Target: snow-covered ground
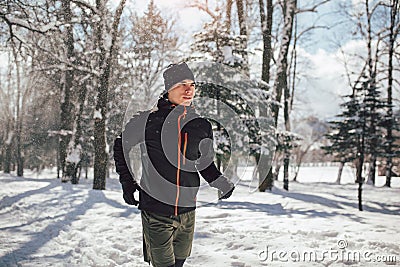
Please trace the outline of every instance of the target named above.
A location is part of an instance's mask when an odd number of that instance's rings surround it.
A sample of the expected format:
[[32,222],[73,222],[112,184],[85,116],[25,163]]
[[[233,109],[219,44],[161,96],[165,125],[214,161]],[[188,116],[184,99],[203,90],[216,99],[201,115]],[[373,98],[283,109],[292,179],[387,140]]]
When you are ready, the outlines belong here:
[[[364,212],[359,212],[357,206],[357,187],[354,183],[354,173],[349,169],[344,169],[342,185],[334,185],[338,167],[304,167],[299,174],[298,183],[291,183],[289,192],[283,191],[281,181],[276,182],[276,187],[270,192],[262,193],[258,192],[248,193],[253,189],[245,179],[239,183],[232,197],[222,202],[203,203],[208,197],[217,193],[206,190],[201,192],[192,254],[185,266],[342,266],[383,266],[400,264],[400,178],[393,178],[394,188],[381,188],[364,185]],[[107,181],[107,190],[101,191],[91,190],[92,180],[82,179],[80,185],[63,184],[55,178],[55,172],[45,171],[39,175],[29,172],[22,178],[0,173],[0,266],[147,266],[142,259],[142,239],[140,214],[136,208],[124,204],[119,183],[114,173]],[[378,185],[383,183],[383,177],[378,177]],[[395,263],[391,257],[396,256]]]

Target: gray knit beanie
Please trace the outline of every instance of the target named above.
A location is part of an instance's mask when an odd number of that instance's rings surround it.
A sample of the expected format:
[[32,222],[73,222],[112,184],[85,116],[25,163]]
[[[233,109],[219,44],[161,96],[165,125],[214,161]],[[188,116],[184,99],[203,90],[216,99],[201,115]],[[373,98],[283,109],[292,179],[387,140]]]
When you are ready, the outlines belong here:
[[163,74],[164,82],[164,90],[162,94],[162,95],[166,94],[171,87],[176,84],[186,79],[195,81],[194,80],[194,75],[185,62],[181,62],[183,63],[169,65],[167,69],[165,70]]

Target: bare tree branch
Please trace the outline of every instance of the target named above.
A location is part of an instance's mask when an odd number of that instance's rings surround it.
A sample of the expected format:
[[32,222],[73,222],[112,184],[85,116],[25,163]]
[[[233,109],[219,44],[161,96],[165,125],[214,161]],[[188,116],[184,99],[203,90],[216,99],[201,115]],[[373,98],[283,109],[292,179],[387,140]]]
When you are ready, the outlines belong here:
[[191,7],[198,8],[198,9],[203,11],[210,15],[214,20],[218,19],[218,17],[214,12],[209,9],[208,5],[208,1],[206,0],[205,3],[201,3],[197,0],[196,0],[192,3],[184,6],[187,7]]
[[300,39],[302,35],[303,35],[312,30],[317,29],[325,29],[329,30],[331,28],[328,26],[318,25],[314,25],[312,26],[311,26],[300,32],[295,38],[296,41]]
[[331,0],[323,0],[325,1],[320,2],[309,8],[299,9],[296,10],[296,14],[307,12],[312,12],[316,13],[318,7],[323,5],[327,3],[333,1]]

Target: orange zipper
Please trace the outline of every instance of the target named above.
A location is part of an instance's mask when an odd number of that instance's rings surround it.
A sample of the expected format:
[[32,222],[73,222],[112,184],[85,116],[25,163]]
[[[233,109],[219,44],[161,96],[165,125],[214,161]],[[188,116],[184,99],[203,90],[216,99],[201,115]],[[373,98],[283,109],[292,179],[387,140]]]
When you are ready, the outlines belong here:
[[[176,193],[175,210],[175,216],[179,215],[178,214],[178,206],[180,190],[180,172],[181,152],[181,143],[182,143],[180,122],[182,117],[185,118],[186,112],[186,106],[184,106],[184,111],[178,118],[178,151],[177,149],[178,157],[178,166],[176,176],[176,185],[177,189]],[[186,133],[185,136],[185,140],[184,147],[185,147],[186,147],[187,135]],[[184,154],[186,149],[184,148],[184,152]]]
[[183,157],[183,165],[185,165],[186,153],[187,142],[188,134],[186,131],[184,137],[184,142]]

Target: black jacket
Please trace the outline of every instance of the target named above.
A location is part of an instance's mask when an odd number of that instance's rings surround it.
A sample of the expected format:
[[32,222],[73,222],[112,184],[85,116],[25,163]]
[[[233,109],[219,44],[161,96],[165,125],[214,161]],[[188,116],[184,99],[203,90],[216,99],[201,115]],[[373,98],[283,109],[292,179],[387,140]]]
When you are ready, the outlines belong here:
[[120,183],[136,183],[133,178],[129,163],[129,152],[134,145],[140,144],[142,171],[142,176],[140,180],[139,209],[148,211],[163,215],[177,215],[196,209],[196,197],[200,183],[198,171],[211,186],[218,188],[225,193],[233,188],[233,184],[222,175],[216,167],[213,161],[214,155],[212,139],[213,139],[212,128],[210,122],[196,114],[193,107],[177,106],[162,98],[158,101],[157,110],[144,112],[134,116],[127,124],[121,136],[114,141],[114,158],[117,172],[120,176]]

